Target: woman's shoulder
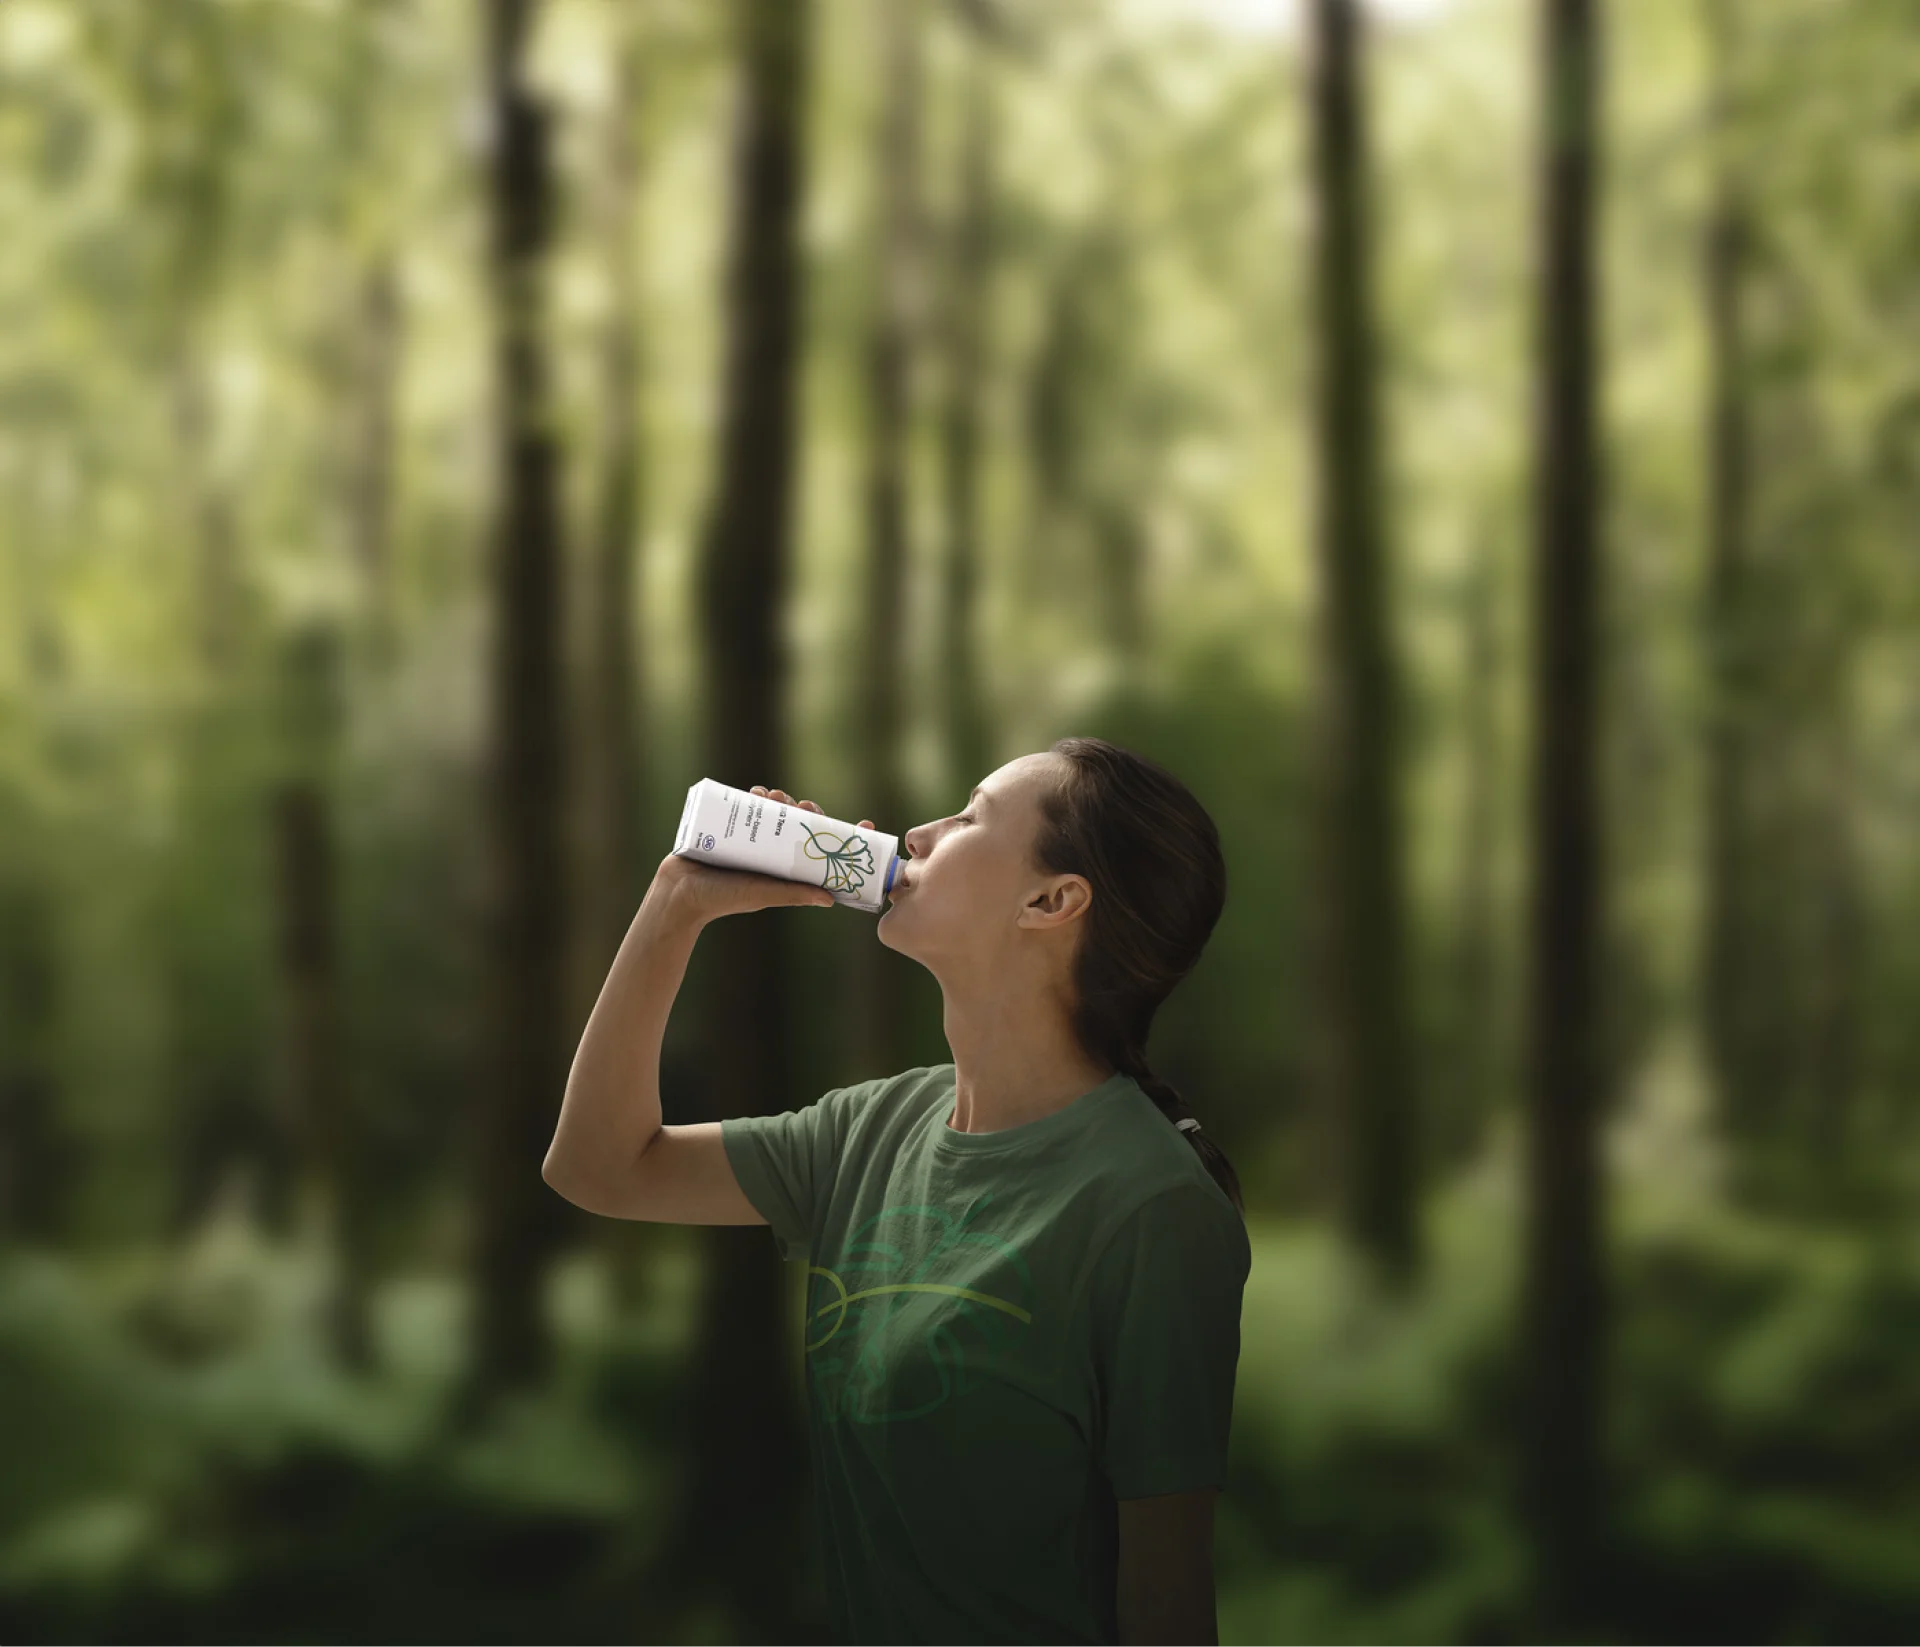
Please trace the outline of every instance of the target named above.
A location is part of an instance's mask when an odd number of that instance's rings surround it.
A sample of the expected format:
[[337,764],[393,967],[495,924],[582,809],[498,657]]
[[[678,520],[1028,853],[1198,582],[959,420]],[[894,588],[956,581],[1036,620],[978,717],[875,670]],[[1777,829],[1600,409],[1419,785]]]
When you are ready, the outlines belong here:
[[857,1108],[890,1097],[938,1089],[944,1073],[946,1085],[951,1088],[953,1065],[919,1066],[829,1090],[822,1096]]
[[1181,1129],[1177,1128],[1145,1091],[1136,1087],[1137,1103],[1117,1106],[1100,1157],[1104,1236],[1109,1237],[1127,1225],[1147,1221],[1163,1223],[1169,1219],[1242,1227],[1240,1212]]
[[870,1135],[874,1125],[884,1127],[914,1118],[952,1092],[952,1065],[918,1066],[832,1090],[822,1098],[841,1112],[850,1136],[856,1131]]

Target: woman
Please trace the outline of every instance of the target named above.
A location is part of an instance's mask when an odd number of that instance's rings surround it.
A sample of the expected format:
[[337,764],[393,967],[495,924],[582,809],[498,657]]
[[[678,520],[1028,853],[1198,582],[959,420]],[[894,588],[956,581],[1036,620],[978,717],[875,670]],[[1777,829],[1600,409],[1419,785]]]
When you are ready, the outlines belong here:
[[709,919],[781,904],[832,904],[825,890],[670,856],[663,861],[587,1025],[543,1172],[548,1183],[593,1212],[661,1221],[768,1224],[783,1258],[808,1260],[805,1347],[817,1505],[837,1628],[848,1641],[1217,1641],[1211,1555],[1213,1503],[1224,1480],[1242,1295],[1251,1260],[1236,1174],[1177,1095],[1148,1069],[1144,1046],[1158,1005],[1198,960],[1225,901],[1218,831],[1200,804],[1163,768],[1100,739],[1069,738],[990,773],[958,814],[907,832],[908,865],[877,925],[880,941],[925,965],[941,983],[951,1061],[834,1090],[800,1111],[662,1128],[656,1087],[660,1038],[695,938]]

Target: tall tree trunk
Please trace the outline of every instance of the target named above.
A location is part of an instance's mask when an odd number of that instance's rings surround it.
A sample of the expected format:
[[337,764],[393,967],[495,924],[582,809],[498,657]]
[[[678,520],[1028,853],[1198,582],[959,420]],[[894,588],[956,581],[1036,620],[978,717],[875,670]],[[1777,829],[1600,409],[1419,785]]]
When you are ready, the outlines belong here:
[[[276,874],[283,1059],[296,1144],[299,1214],[324,1242],[334,1269],[324,1310],[325,1328],[338,1360],[360,1371],[372,1367],[370,1230],[359,1160],[364,1137],[349,1069],[337,949],[337,852],[332,779],[337,758],[342,659],[338,629],[329,621],[291,636],[282,663],[288,711],[277,741],[288,767],[273,791],[269,815]],[[383,249],[358,268],[337,356],[346,371],[332,380],[343,403],[338,485],[345,507],[347,541],[366,595],[365,633],[377,663],[386,663],[392,647],[391,511],[400,302],[397,270],[391,249]]]
[[[702,771],[737,785],[775,781],[790,768],[785,723],[789,673],[783,626],[790,577],[802,275],[797,237],[804,185],[809,13],[805,0],[737,0],[743,72],[734,147],[724,373],[716,486],[698,569],[698,616],[703,647]],[[715,1226],[700,1231],[708,1275],[689,1363],[684,1417],[685,1475],[659,1571],[664,1584],[732,1602],[737,1640],[787,1640],[801,1580],[804,1443],[792,1362],[797,1342],[786,1278],[764,1229]],[[792,1104],[793,992],[789,923],[778,915],[718,922],[703,934],[703,969],[715,982],[703,1002],[701,1119],[775,1112]]]
[[1757,1119],[1748,1095],[1755,1068],[1751,1015],[1756,1003],[1752,936],[1748,930],[1751,646],[1746,591],[1748,564],[1749,432],[1743,313],[1752,230],[1745,189],[1729,148],[1737,140],[1730,120],[1734,40],[1731,0],[1706,0],[1713,110],[1719,145],[1704,248],[1702,293],[1709,344],[1709,402],[1706,436],[1708,563],[1704,625],[1710,686],[1706,741],[1705,896],[1701,991],[1706,1049],[1723,1124],[1736,1136],[1749,1132]]
[[611,963],[645,891],[640,823],[644,808],[640,730],[645,721],[636,643],[636,555],[641,533],[644,477],[640,411],[642,376],[634,242],[640,178],[636,139],[639,97],[639,37],[631,11],[620,11],[613,21],[619,32],[614,101],[605,132],[600,223],[603,254],[612,296],[601,347],[603,446],[592,580],[588,775],[591,800],[591,851],[596,977]]
[[1812,889],[1816,902],[1816,963],[1807,969],[1812,995],[1808,1133],[1816,1152],[1830,1164],[1836,1162],[1850,1142],[1860,1066],[1859,981],[1872,970],[1865,951],[1874,934],[1862,911],[1860,853],[1857,835],[1862,798],[1852,695],[1844,683],[1844,671],[1829,732],[1830,741],[1816,770],[1821,780],[1812,818],[1816,863]]
[[1860,787],[1853,699],[1843,667],[1824,740],[1811,765],[1815,788],[1806,810],[1812,864],[1806,887],[1812,902],[1811,967],[1807,967],[1807,1080],[1803,1086],[1804,1114],[1797,1118],[1817,1157],[1836,1166],[1849,1141],[1860,1059],[1859,980],[1869,971],[1862,949],[1873,934],[1861,911],[1859,846],[1855,832],[1860,812]]
[[319,773],[308,771],[289,776],[276,790],[272,809],[280,938],[279,964],[285,1027],[284,1049],[296,1135],[302,1221],[325,1243],[335,1267],[326,1308],[326,1328],[336,1355],[347,1365],[364,1371],[371,1363],[364,1221],[355,1199],[357,1129],[344,1062],[340,980],[335,933],[336,887],[334,835],[325,788]]
[[370,640],[381,662],[390,658],[395,639],[395,582],[392,561],[392,534],[397,386],[403,321],[399,281],[393,252],[384,249],[364,268],[360,287],[357,372],[360,419],[357,427],[351,484],[353,545],[368,596]]
[[[1064,550],[1082,531],[1090,439],[1083,408],[1089,397],[1086,381],[1095,375],[1101,340],[1093,333],[1094,297],[1111,278],[1104,261],[1120,254],[1111,233],[1098,226],[1082,231],[1066,231],[1040,277],[1038,336],[1024,371],[1022,387],[1026,481],[1020,551],[1007,567],[1008,595],[1017,609],[1053,601],[1070,582],[1077,596],[1080,560]],[[1024,704],[1046,685],[1049,671],[1043,659],[1000,668],[1002,703]]]
[[1526,1158],[1524,1502],[1537,1560],[1537,1598],[1551,1621],[1565,1620],[1588,1594],[1599,1528],[1603,1320],[1601,1198],[1598,1153],[1602,1016],[1598,999],[1601,878],[1597,753],[1598,471],[1594,211],[1600,64],[1596,0],[1542,0],[1540,242],[1538,306],[1533,645],[1534,716],[1530,800],[1533,876],[1529,939],[1531,984]]
[[[879,0],[881,106],[874,132],[874,277],[866,355],[867,447],[867,572],[857,695],[846,724],[857,729],[859,812],[904,830],[908,804],[900,764],[902,706],[909,696],[903,666],[914,335],[918,314],[917,202],[921,84],[920,0]],[[865,977],[857,998],[864,1008],[852,1020],[859,1040],[854,1067],[864,1075],[890,1072],[908,1061],[904,1017],[909,963],[881,943],[868,942],[857,951]]]
[[187,533],[194,552],[194,614],[199,655],[206,668],[217,675],[233,669],[239,657],[243,593],[238,535],[232,496],[219,466],[214,416],[199,324],[190,321],[184,346],[175,364],[173,379],[174,436],[187,504]]
[[[579,970],[584,1013],[619,946],[646,889],[643,830],[645,761],[639,744],[647,721],[636,642],[637,557],[642,539],[645,468],[640,410],[644,383],[635,242],[641,181],[637,131],[641,104],[641,34],[633,6],[612,11],[609,21],[615,33],[615,84],[603,135],[598,226],[610,297],[600,356],[603,443],[588,618],[587,704],[580,720],[585,740],[586,905],[579,927],[585,952]],[[634,1221],[602,1220],[599,1234],[609,1250],[617,1288],[624,1303],[638,1303],[649,1256],[657,1247],[655,1227]]]
[[1368,157],[1360,7],[1356,0],[1315,0],[1311,110],[1317,226],[1314,267],[1319,338],[1315,403],[1319,485],[1318,547],[1321,582],[1320,771],[1326,896],[1322,908],[1329,1009],[1324,1018],[1327,1096],[1344,1119],[1347,1229],[1353,1242],[1390,1278],[1405,1281],[1420,1263],[1414,1097],[1405,1023],[1405,923],[1398,765],[1398,687],[1390,629],[1387,560],[1381,511],[1376,358],[1368,222]]
[[560,832],[562,781],[559,663],[562,558],[557,469],[543,334],[542,267],[550,232],[549,119],[522,77],[525,47],[535,11],[533,0],[488,0],[485,18],[492,139],[489,181],[499,487],[493,553],[491,693],[494,934],[489,1022],[496,1038],[474,1211],[474,1369],[480,1390],[530,1380],[546,1372],[551,1345],[543,1307],[544,1280],[570,1221],[538,1170],[567,1068],[563,1042],[564,900]]
[[[1145,577],[1147,545],[1139,517],[1138,496],[1151,490],[1152,438],[1141,438],[1134,350],[1137,304],[1125,270],[1133,248],[1118,205],[1086,228],[1068,232],[1045,277],[1039,338],[1030,360],[1025,388],[1029,487],[1024,551],[1011,565],[1011,595],[1019,606],[1094,592],[1097,638],[1122,668],[1137,665],[1146,647]],[[1050,673],[1044,664],[1012,689],[1026,695]]]
[[946,376],[941,437],[941,476],[946,529],[946,548],[941,609],[941,658],[950,794],[961,795],[989,768],[991,741],[978,661],[979,588],[981,583],[982,410],[986,377],[988,289],[992,271],[992,87],[981,47],[970,46],[963,71],[958,200],[946,289]]
[[1431,1116],[1429,1159],[1432,1165],[1459,1163],[1481,1145],[1494,1099],[1510,1072],[1503,1069],[1504,1023],[1499,912],[1495,868],[1498,856],[1500,755],[1497,713],[1501,663],[1496,638],[1496,602],[1499,570],[1491,542],[1481,544],[1465,593],[1464,801],[1450,971],[1454,990],[1448,1005],[1452,1025],[1450,1069],[1440,1086],[1447,1092],[1447,1113]]
[[[21,1240],[53,1246],[62,1238],[80,1155],[63,1117],[58,1037],[63,979],[56,922],[58,901],[45,876],[33,873],[39,845],[36,838],[27,875],[0,878],[0,1241]],[[10,831],[18,820],[6,819]]]
[[[244,748],[253,710],[244,682],[255,632],[233,490],[220,457],[218,421],[207,356],[211,323],[199,301],[182,298],[187,310],[169,370],[173,445],[182,503],[181,542],[191,563],[188,609],[199,670],[212,690],[188,708],[181,730],[181,814],[191,822],[181,834],[173,868],[176,890],[191,886],[229,832],[259,827]],[[170,1038],[167,1084],[183,1117],[175,1130],[178,1178],[169,1234],[182,1234],[223,1205],[240,1205],[274,1234],[284,1232],[290,1211],[292,1141],[284,1119],[262,1100],[264,1084],[250,1045],[243,1050],[214,1026],[233,1021],[237,1006],[207,986],[205,934],[196,926],[170,935],[163,991]]]

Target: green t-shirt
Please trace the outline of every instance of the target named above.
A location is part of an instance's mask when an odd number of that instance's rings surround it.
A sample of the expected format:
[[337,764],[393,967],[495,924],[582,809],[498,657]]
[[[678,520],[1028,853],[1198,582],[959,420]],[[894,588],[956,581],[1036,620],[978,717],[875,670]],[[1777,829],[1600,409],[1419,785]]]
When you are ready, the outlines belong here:
[[804,1347],[815,1506],[837,1631],[848,1642],[1115,1642],[1116,1499],[1225,1484],[1242,1295],[1252,1256],[1243,1220],[1187,1141],[1132,1078],[1120,1073],[1042,1120],[987,1134],[952,1130],[956,1070],[950,1062],[831,1091],[801,1111],[725,1119],[721,1136],[743,1192],[766,1218],[783,1259],[809,1258]]

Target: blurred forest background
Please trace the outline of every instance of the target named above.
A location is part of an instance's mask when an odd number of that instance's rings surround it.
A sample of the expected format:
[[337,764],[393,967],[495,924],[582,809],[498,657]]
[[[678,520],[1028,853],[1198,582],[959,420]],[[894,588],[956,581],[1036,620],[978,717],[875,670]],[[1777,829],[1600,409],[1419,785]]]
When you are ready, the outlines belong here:
[[[1151,1052],[1239,1166],[1255,1245],[1216,1558],[1223,1641],[1905,1640],[1920,1626],[1920,561],[1920,8],[1894,0],[0,0],[0,1633],[9,1639],[824,1640],[806,1497],[796,1286],[762,1230],[626,1226],[576,1212],[538,1176],[579,1029],[695,778],[778,785],[893,832],[951,811],[994,765],[1072,732],[1108,736],[1172,767],[1221,824],[1231,897],[1206,958],[1161,1015]],[[831,1087],[947,1058],[934,981],[847,912],[724,921],[703,935],[667,1038],[667,1120],[802,1107]]]

